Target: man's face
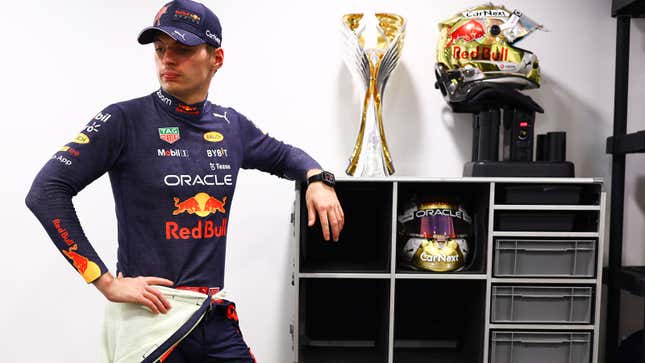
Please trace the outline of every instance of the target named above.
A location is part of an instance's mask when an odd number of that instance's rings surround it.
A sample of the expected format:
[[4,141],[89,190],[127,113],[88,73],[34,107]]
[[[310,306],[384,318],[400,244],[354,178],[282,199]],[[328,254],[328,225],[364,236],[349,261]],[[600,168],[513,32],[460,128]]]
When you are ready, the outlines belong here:
[[223,60],[223,53],[221,48],[209,52],[206,44],[191,47],[181,44],[165,34],[161,33],[154,40],[155,52],[155,59],[159,80],[163,89],[183,101],[189,103],[201,101],[205,97],[209,87],[211,78],[215,71],[221,67]]

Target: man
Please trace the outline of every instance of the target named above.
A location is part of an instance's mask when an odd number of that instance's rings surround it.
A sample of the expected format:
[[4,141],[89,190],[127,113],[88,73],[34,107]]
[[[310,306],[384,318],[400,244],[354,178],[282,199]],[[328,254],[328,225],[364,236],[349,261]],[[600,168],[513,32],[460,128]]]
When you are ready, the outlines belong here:
[[[333,177],[301,150],[278,141],[261,132],[253,123],[235,110],[210,103],[206,99],[212,77],[223,64],[221,25],[215,14],[203,5],[189,0],[177,0],[164,5],[156,16],[152,27],[145,28],[137,38],[141,44],[154,43],[156,65],[161,88],[148,96],[111,105],[97,114],[74,140],[59,150],[38,174],[25,201],[43,225],[58,248],[89,284],[93,283],[109,301],[128,304],[112,304],[105,321],[110,330],[104,334],[107,361],[220,362],[250,362],[254,360],[240,333],[234,304],[222,293],[228,216],[239,168],[256,168],[282,177],[309,182],[306,194],[309,225],[314,225],[317,216],[321,224],[324,238],[337,240],[344,224],[344,214],[333,189]],[[117,212],[119,243],[116,279],[108,270],[85,237],[71,202],[73,196],[105,172],[109,172]],[[138,354],[139,340],[151,337],[159,340],[151,343],[153,350]],[[189,306],[180,318],[162,320],[165,316]],[[195,299],[204,303],[193,309]]]

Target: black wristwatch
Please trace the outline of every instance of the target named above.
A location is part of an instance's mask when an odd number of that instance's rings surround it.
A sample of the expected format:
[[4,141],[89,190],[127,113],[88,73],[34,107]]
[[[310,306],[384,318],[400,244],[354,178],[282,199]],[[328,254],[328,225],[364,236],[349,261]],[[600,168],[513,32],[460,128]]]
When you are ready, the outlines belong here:
[[312,176],[308,178],[308,184],[315,182],[321,181],[325,184],[329,186],[334,187],[335,183],[335,179],[334,175],[330,172],[326,171],[322,171],[321,173],[313,175]]

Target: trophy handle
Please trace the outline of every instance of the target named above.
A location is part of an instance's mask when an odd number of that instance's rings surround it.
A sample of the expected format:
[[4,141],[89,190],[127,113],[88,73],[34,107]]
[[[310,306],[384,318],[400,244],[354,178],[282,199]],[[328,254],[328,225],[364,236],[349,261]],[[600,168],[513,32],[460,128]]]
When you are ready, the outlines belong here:
[[403,41],[403,33],[399,33],[394,39],[391,46],[387,50],[380,63],[375,73],[377,82],[374,86],[375,102],[379,133],[382,145],[384,161],[389,175],[393,175],[395,171],[387,142],[385,137],[385,133],[382,118],[382,104],[381,102],[385,87],[391,73],[398,64]]
[[376,92],[375,99],[375,103],[377,119],[378,123],[379,135],[381,140],[383,155],[386,167],[389,174],[390,175],[394,174],[395,171],[392,160],[388,145],[385,137],[385,133],[382,118],[381,93],[376,90],[376,84],[374,88]]
[[363,138],[364,138],[367,113],[368,106],[371,95],[371,87],[368,87],[365,94],[363,102],[361,117],[361,121],[357,138],[357,140],[350,159],[350,163],[345,171],[349,175],[354,175],[358,165],[358,161],[362,150]]

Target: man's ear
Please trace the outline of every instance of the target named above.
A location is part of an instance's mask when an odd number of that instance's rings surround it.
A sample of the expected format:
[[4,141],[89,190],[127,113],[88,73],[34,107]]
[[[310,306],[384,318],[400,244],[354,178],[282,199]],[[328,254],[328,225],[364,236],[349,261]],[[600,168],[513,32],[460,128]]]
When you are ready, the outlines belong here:
[[214,72],[215,72],[221,68],[223,64],[224,60],[224,52],[222,48],[218,48],[213,51],[211,59],[211,65]]

